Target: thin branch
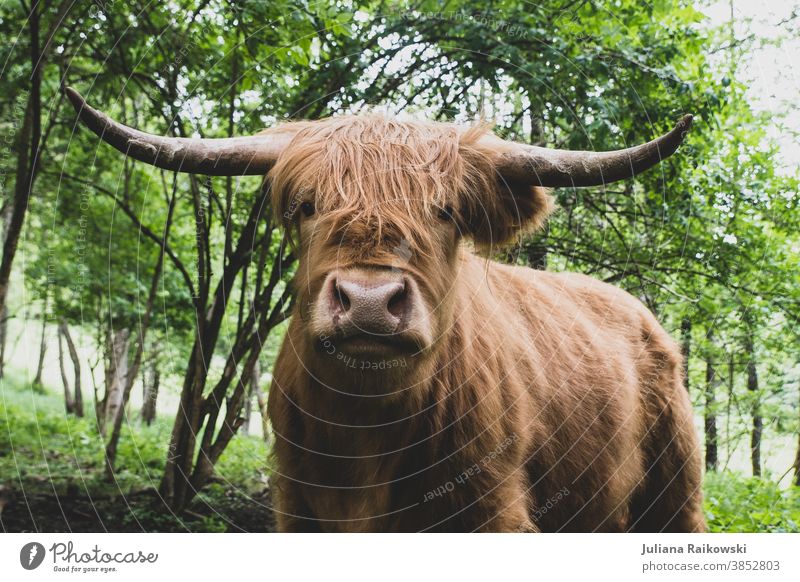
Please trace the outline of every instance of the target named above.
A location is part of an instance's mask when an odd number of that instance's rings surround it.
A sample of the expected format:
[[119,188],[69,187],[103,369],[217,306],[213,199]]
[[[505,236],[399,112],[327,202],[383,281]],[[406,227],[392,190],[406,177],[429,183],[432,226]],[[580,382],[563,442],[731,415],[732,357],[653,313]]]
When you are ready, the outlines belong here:
[[154,242],[165,251],[171,261],[181,274],[192,296],[196,296],[191,276],[184,265],[171,248],[168,243],[141,222],[132,209],[115,195],[112,191],[94,182],[77,177],[64,172],[48,171],[42,173],[65,178],[71,181],[92,187],[115,201],[134,224],[143,234]]

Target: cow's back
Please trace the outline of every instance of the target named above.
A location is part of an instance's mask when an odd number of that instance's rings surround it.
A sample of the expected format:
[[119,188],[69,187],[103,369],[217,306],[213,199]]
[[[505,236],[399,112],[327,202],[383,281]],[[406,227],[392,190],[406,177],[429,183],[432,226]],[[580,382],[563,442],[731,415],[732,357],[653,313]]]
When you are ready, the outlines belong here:
[[543,530],[587,531],[627,529],[636,517],[630,512],[646,482],[645,474],[658,448],[653,432],[665,414],[691,419],[688,398],[680,383],[680,353],[677,346],[640,301],[620,289],[579,274],[569,273],[558,274],[492,263],[483,280],[500,310],[518,321],[498,324],[508,328],[502,350],[510,365],[524,372],[533,417],[526,424],[534,430],[526,432],[528,452],[527,466],[532,490],[533,518]]

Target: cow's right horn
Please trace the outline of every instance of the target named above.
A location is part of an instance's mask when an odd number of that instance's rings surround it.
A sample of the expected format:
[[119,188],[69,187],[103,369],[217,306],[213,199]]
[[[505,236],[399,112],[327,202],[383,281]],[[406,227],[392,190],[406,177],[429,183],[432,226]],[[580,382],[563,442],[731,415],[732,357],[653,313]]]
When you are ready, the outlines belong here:
[[274,165],[280,153],[290,141],[292,133],[274,133],[245,137],[219,138],[213,139],[164,137],[143,132],[118,123],[103,113],[89,106],[81,95],[68,86],[65,91],[83,123],[103,140],[132,158],[167,170],[218,176],[263,175]]

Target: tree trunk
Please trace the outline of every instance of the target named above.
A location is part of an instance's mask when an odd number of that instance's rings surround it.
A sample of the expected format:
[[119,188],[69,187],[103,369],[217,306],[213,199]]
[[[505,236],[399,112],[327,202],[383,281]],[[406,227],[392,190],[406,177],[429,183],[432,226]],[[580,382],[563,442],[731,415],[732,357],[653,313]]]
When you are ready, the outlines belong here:
[[137,342],[133,363],[121,376],[120,404],[116,411],[114,416],[108,416],[113,423],[112,433],[106,447],[106,478],[113,478],[115,459],[123,421],[125,416],[125,409],[128,403],[141,363],[145,340],[156,296],[158,281],[160,277],[163,260],[163,252],[159,257],[157,269],[152,281],[150,293]]
[[16,141],[17,160],[13,204],[3,245],[3,253],[0,262],[0,314],[7,308],[7,298],[12,267],[38,169],[40,160],[42,130],[41,125],[41,90],[42,70],[54,43],[52,39],[75,2],[71,0],[62,0],[45,38],[44,46],[41,45],[40,32],[41,17],[39,8],[42,2],[30,2],[30,9],[27,20],[30,44],[30,61],[31,67],[30,84],[24,116]]
[[33,2],[27,19],[30,45],[31,84],[24,116],[16,143],[17,159],[13,207],[4,241],[2,260],[0,264],[0,313],[4,311],[6,305],[10,275],[35,177],[41,136],[41,98],[40,94],[41,82],[40,39],[39,27],[40,23],[39,2]]
[[734,360],[735,352],[729,353],[728,364],[728,392],[726,406],[725,426],[726,454],[726,459],[725,468],[729,464],[732,454],[731,448],[733,440],[731,437],[730,423],[731,419],[731,410],[734,397],[735,364]]
[[99,315],[98,322],[98,326],[101,330],[98,336],[100,345],[103,347],[102,352],[103,374],[102,394],[93,378],[95,413],[98,431],[101,435],[105,436],[106,412],[106,405],[108,398],[108,388],[112,382],[114,365],[113,362],[113,344],[111,328],[107,325],[103,325],[103,318]]
[[690,392],[689,369],[689,364],[691,345],[691,320],[685,317],[681,321],[681,351],[683,358],[683,378],[684,386],[687,392]]
[[260,387],[256,395],[259,408],[262,427],[262,435],[263,439],[266,443],[270,443],[270,434],[268,417],[267,412],[267,399],[266,394]]
[[83,417],[84,413],[81,384],[81,369],[79,356],[74,343],[72,339],[66,322],[63,319],[60,324],[60,331],[66,342],[74,370],[74,413],[79,417]]
[[106,376],[106,387],[104,399],[104,407],[101,417],[101,434],[105,435],[109,421],[113,423],[122,405],[122,394],[125,381],[128,371],[128,358],[130,331],[126,328],[115,331],[109,350],[109,359]]
[[[1,315],[2,319],[0,322],[0,378],[3,377],[5,369],[6,343],[7,339],[6,335],[7,331],[7,308],[5,306]],[[3,206],[2,219],[2,240],[5,241],[9,226],[13,209],[13,202],[7,201]]]
[[67,415],[74,411],[74,400],[71,393],[65,367],[64,358],[63,340],[61,331],[59,327],[58,340],[58,355],[60,371],[64,390],[65,407]]
[[246,393],[245,400],[243,406],[243,413],[242,415],[244,420],[240,430],[245,435],[249,435],[249,427],[252,415],[252,402],[254,394],[253,391],[253,378],[251,377]]
[[125,328],[124,343],[124,348],[121,347],[119,351],[114,350],[117,358],[113,391],[110,391],[106,409],[106,427],[111,424],[111,435],[106,447],[106,478],[112,478],[117,446],[130,390],[128,383],[128,378],[137,371],[137,366],[129,367],[128,362],[128,357],[130,334]]
[[95,374],[95,371],[102,358],[98,357],[93,365],[90,359],[88,363],[93,391],[93,407],[95,415],[95,420],[98,432],[103,433],[100,429],[101,423],[101,411],[104,410],[104,406],[103,402],[99,397],[99,389]]
[[705,438],[705,465],[707,471],[718,471],[718,442],[717,427],[716,404],[716,393],[719,382],[719,379],[713,363],[713,355],[710,349],[713,345],[713,336],[710,330],[707,336],[709,348],[706,358],[705,410],[704,412]]
[[200,429],[202,419],[201,410],[203,402],[202,393],[205,383],[198,370],[202,363],[202,351],[200,338],[195,337],[182,389],[177,415],[173,426],[164,475],[160,485],[160,493],[174,511],[181,511],[190,499],[189,482],[197,435]]
[[[794,481],[796,486],[800,487],[800,430],[798,430],[798,444],[794,463],[795,477]],[[800,397],[798,400],[798,412],[800,412]],[[798,396],[800,396],[800,390],[798,390]]]
[[42,323],[40,345],[39,356],[37,364],[37,371],[33,383],[35,387],[42,387],[42,377],[47,346],[47,319],[48,311],[49,293],[45,293],[44,303],[43,304],[41,318],[42,316]]
[[795,486],[800,487],[800,434],[798,434],[798,446],[794,463],[795,478],[794,481]]
[[149,365],[149,372],[146,376],[145,389],[141,414],[142,419],[145,424],[150,426],[156,417],[156,412],[158,395],[160,384],[160,373],[158,366],[157,358],[153,357]]
[[758,376],[755,358],[752,326],[748,325],[746,330],[745,341],[745,351],[747,358],[747,389],[751,393],[752,403],[752,414],[753,422],[751,436],[751,459],[752,471],[754,476],[760,477],[762,473],[761,466],[761,446],[763,427],[763,420],[761,415]]
[[256,396],[260,416],[262,431],[262,436],[265,442],[269,442],[270,433],[267,412],[267,398],[265,392],[261,389],[260,380],[260,362],[257,361],[254,367],[252,384],[253,382],[253,390]]
[[261,368],[258,358],[254,363],[253,368],[248,387],[247,398],[245,402],[244,415],[245,421],[242,427],[243,434],[249,434],[249,427],[252,415],[252,401],[255,396],[257,400],[259,412],[263,428],[263,414],[264,410],[261,405],[262,398],[260,387],[260,378]]
[[7,306],[4,306],[0,315],[0,378],[4,377],[5,369],[5,361],[7,341],[8,323],[9,316]]

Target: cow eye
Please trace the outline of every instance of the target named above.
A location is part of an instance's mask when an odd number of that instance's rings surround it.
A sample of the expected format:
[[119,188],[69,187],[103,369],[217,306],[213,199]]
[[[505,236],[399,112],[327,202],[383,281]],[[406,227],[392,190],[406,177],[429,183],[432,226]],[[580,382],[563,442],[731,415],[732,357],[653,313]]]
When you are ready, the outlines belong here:
[[438,214],[439,220],[445,221],[452,220],[453,216],[453,208],[451,205],[447,205],[440,209]]
[[301,209],[304,215],[308,217],[312,216],[315,212],[315,208],[313,202],[303,202],[301,205]]

